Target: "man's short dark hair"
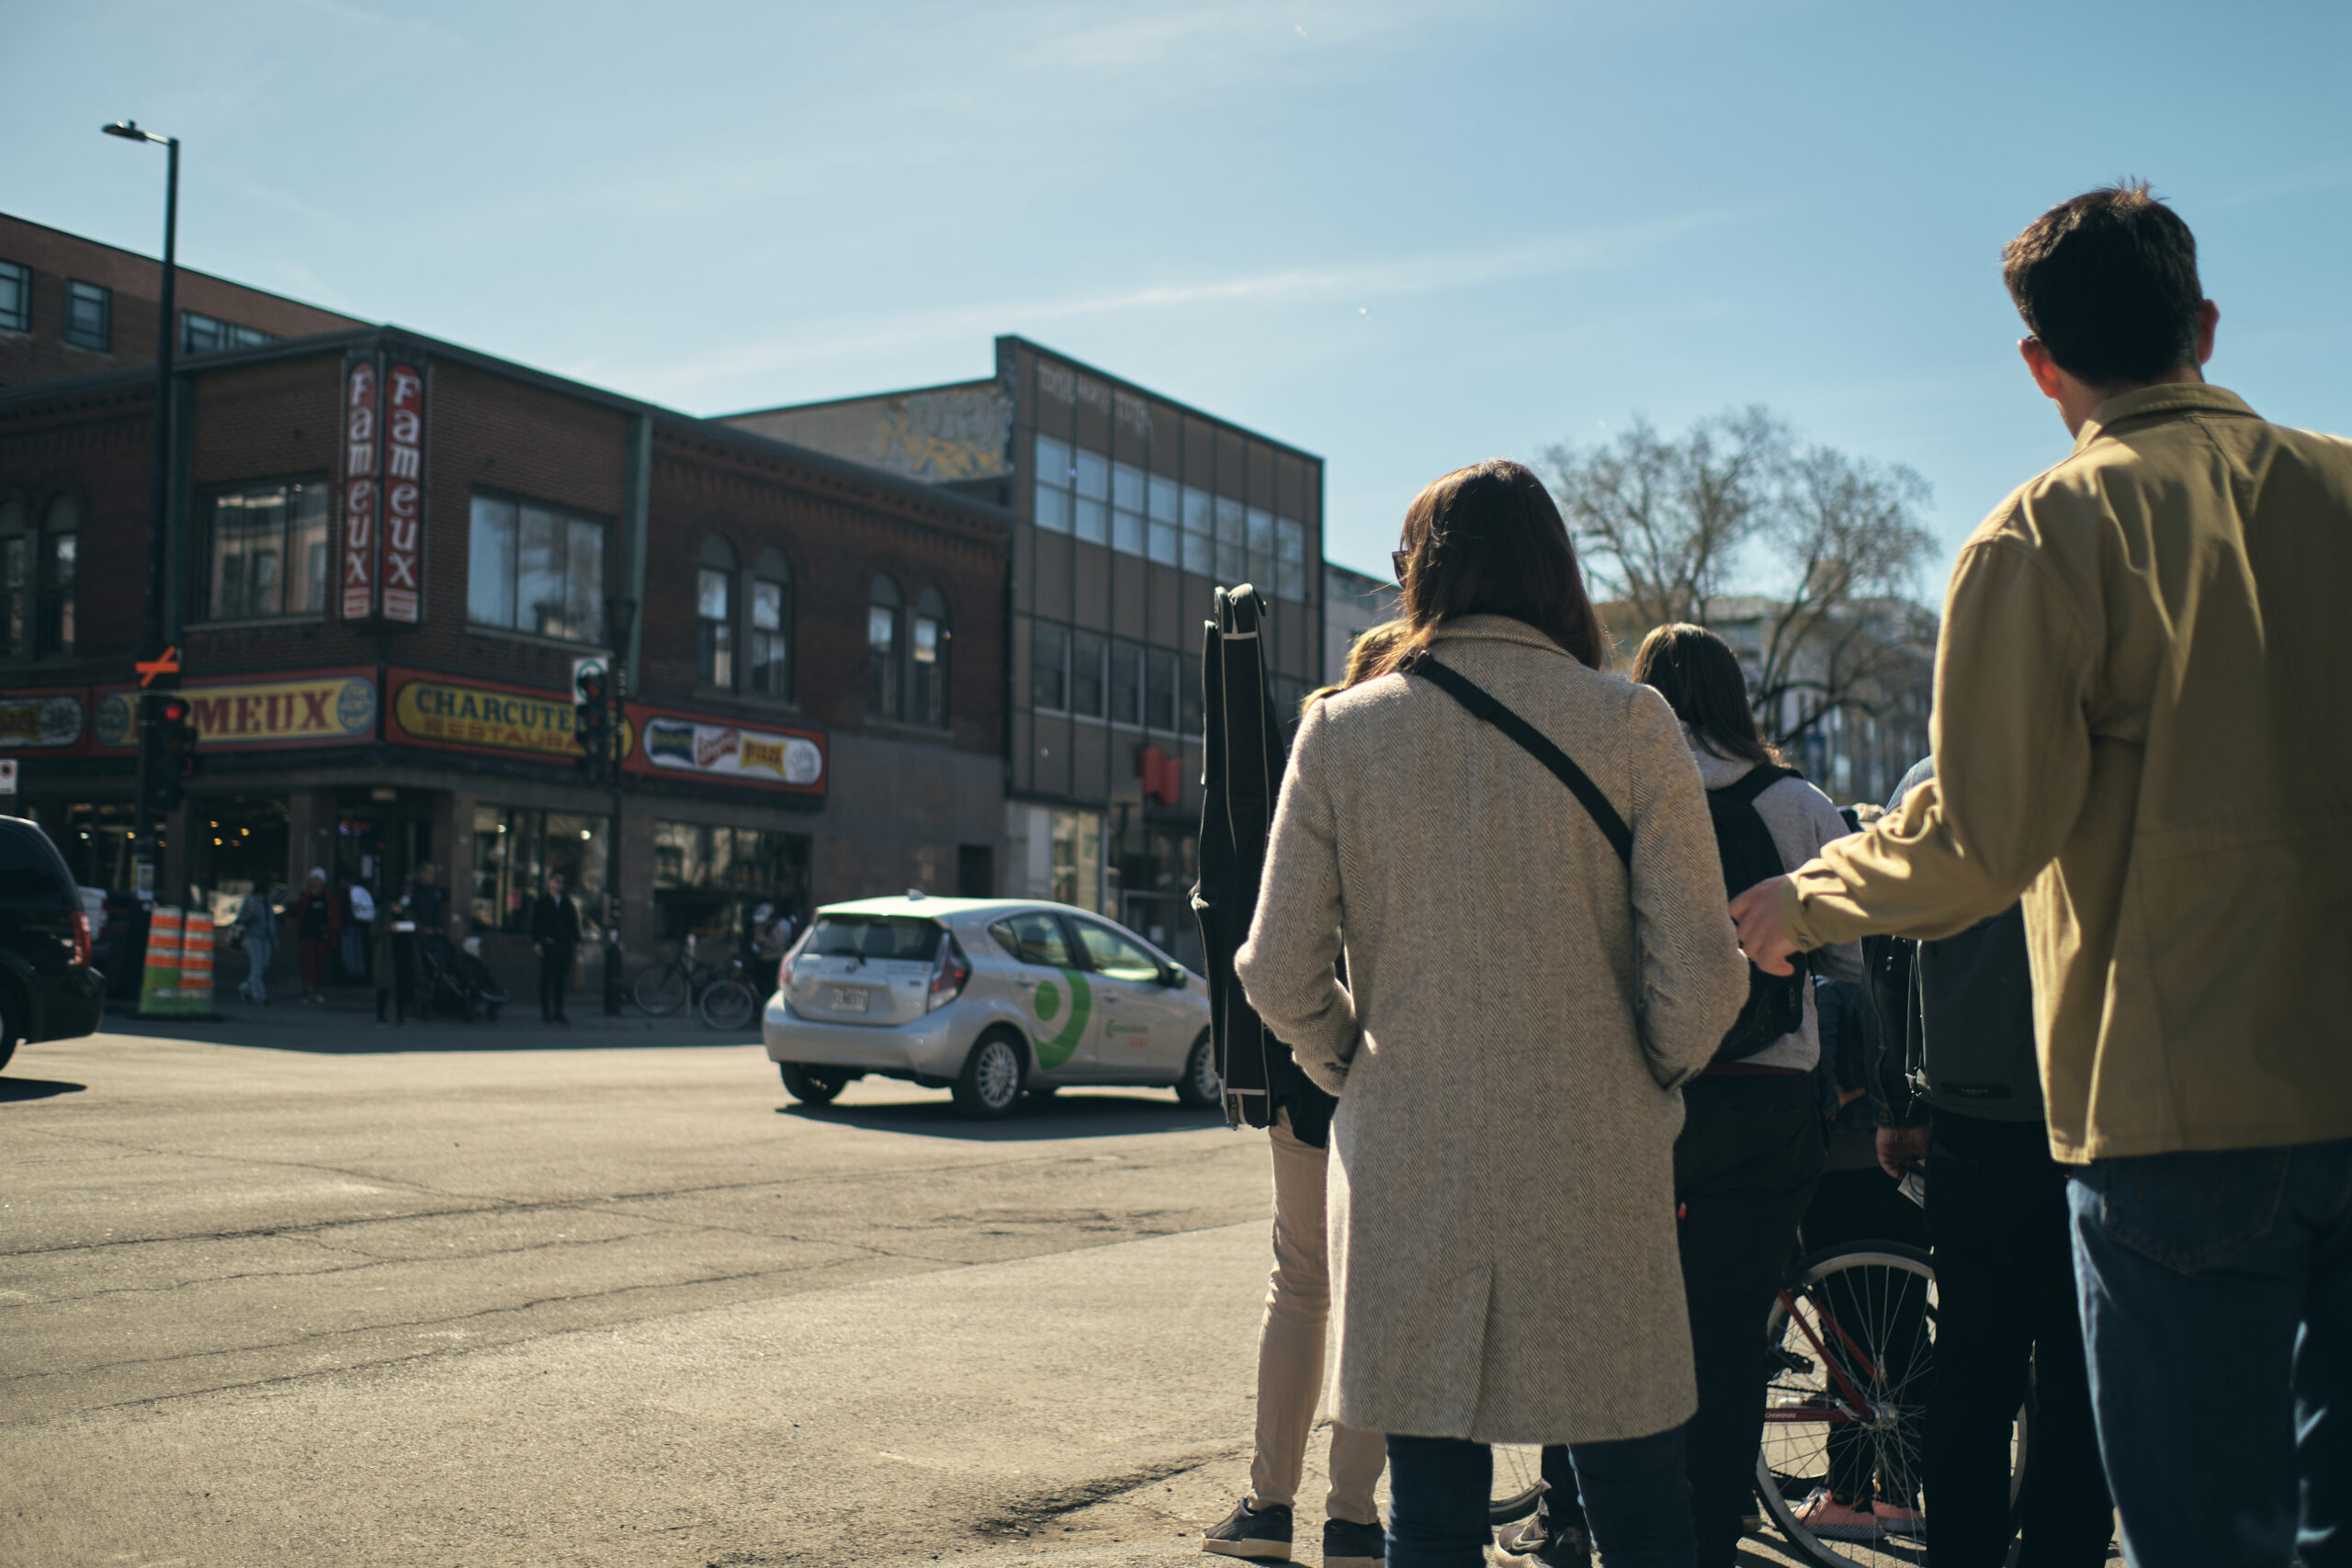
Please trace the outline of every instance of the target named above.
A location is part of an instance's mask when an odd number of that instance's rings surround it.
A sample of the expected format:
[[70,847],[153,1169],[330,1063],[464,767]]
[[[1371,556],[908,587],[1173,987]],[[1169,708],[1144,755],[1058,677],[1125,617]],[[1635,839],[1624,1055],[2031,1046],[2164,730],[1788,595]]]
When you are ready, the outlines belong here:
[[2146,182],[2128,181],[2081,195],[2045,211],[2004,248],[2003,281],[2026,324],[2061,367],[2095,389],[2151,380],[2198,362],[2198,333],[2203,296],[2197,271],[2194,237],[2184,220],[2150,194]]

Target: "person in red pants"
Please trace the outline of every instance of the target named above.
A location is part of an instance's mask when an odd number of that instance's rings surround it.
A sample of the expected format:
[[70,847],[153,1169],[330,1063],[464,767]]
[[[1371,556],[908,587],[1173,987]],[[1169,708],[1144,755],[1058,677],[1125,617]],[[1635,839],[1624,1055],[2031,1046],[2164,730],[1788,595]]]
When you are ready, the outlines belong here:
[[322,1004],[324,999],[321,989],[327,960],[339,935],[342,921],[338,902],[330,892],[323,869],[314,867],[309,874],[303,892],[299,895],[288,911],[297,932],[299,962],[305,1002]]

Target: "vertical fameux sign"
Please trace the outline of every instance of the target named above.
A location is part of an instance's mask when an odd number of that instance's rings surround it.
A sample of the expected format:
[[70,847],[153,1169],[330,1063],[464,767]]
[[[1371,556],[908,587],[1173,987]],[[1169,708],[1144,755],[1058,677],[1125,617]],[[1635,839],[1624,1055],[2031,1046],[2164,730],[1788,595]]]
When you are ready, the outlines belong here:
[[413,625],[419,621],[421,595],[421,532],[424,388],[424,374],[411,364],[393,361],[386,375],[387,400],[381,588],[381,615],[386,621]]
[[346,361],[343,404],[343,505],[341,562],[341,615],[345,621],[366,621],[374,616],[379,502],[379,368],[372,356]]

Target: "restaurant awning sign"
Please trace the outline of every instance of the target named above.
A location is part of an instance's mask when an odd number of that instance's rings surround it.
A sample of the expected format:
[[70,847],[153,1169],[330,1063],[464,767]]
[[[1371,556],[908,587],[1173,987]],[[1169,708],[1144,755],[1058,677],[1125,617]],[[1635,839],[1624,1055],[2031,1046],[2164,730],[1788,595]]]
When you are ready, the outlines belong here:
[[[577,761],[582,755],[575,736],[571,694],[396,668],[390,671],[390,738],[400,743],[566,762]],[[621,739],[625,755],[630,742],[629,727],[625,724]]]
[[[274,674],[231,680],[194,682],[182,687],[200,751],[259,750],[354,743],[374,739],[378,695],[370,669],[346,669]],[[104,691],[98,696],[94,731],[96,750],[136,750],[138,688],[123,687]]]
[[661,710],[631,703],[627,708],[641,739],[625,765],[634,773],[695,778],[788,791],[798,795],[823,795],[828,786],[826,736],[820,731],[762,726]]
[[68,690],[19,692],[0,695],[0,752],[34,750],[68,754],[82,750],[85,735],[88,694],[85,687]]

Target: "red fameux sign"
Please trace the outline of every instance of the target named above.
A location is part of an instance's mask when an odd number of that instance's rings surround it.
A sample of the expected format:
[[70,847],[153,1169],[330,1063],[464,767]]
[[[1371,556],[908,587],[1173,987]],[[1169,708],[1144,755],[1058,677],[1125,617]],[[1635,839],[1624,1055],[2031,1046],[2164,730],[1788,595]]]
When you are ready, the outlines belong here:
[[420,619],[420,558],[424,381],[422,373],[411,365],[394,361],[386,375],[388,407],[386,425],[381,596],[381,615],[386,621],[414,625]]
[[345,621],[365,621],[374,615],[379,499],[378,367],[372,359],[354,359],[346,365],[344,396],[344,472],[341,562],[341,615]]

